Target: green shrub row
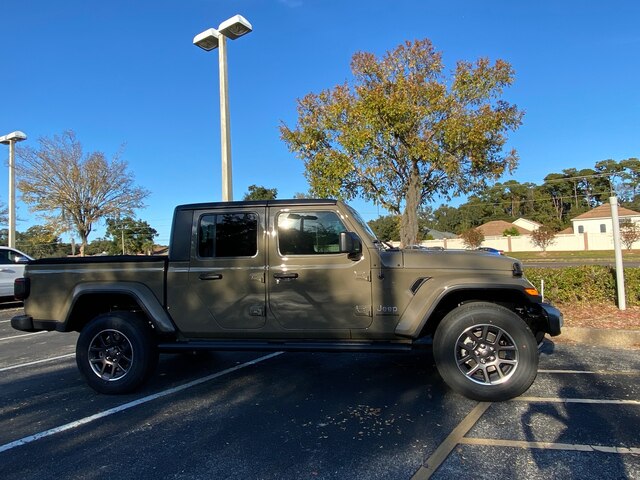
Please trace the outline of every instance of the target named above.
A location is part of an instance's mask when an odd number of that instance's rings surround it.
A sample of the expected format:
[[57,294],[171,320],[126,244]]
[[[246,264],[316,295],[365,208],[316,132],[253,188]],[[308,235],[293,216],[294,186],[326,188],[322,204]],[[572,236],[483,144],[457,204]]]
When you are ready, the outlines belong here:
[[[580,265],[582,266],[555,268],[525,268],[525,276],[540,290],[541,286],[541,280],[544,280],[544,299],[553,303],[580,303],[617,304],[616,273],[614,267],[595,265]],[[625,268],[625,280],[626,304],[630,306],[640,305],[640,268]]]

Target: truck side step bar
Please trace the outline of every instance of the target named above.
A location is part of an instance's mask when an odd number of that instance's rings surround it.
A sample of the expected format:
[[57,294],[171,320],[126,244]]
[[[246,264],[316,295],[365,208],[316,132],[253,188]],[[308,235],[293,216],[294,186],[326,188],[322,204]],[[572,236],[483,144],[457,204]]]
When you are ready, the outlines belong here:
[[410,342],[356,342],[352,341],[338,342],[318,342],[282,341],[226,341],[222,340],[206,341],[196,341],[161,343],[157,346],[160,352],[171,353],[206,350],[221,351],[273,351],[306,352],[310,351],[323,352],[407,352],[424,345]]

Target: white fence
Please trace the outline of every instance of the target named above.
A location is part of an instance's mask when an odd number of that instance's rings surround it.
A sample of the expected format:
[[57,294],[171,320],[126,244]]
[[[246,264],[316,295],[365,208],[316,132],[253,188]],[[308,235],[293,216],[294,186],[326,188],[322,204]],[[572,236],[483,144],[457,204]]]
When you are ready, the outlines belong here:
[[[547,251],[578,251],[601,250],[613,250],[613,235],[610,233],[585,233],[581,234],[558,234],[551,245],[547,247]],[[508,252],[539,251],[543,250],[533,244],[529,235],[522,235],[520,236],[487,236],[481,246],[491,247]],[[452,239],[428,240],[422,242],[422,245],[429,247],[443,247],[447,249],[465,249],[466,247],[462,239],[458,238]],[[640,249],[640,240],[632,245],[633,249]],[[621,249],[625,249],[624,244]]]

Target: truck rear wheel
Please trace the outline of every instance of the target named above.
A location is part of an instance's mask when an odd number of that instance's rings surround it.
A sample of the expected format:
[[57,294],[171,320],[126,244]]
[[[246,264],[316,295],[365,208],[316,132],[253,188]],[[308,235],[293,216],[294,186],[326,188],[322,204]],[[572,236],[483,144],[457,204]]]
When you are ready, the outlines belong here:
[[145,321],[136,315],[126,312],[114,312],[97,316],[81,331],[76,348],[76,362],[87,383],[97,392],[109,394],[121,394],[131,392],[143,384],[154,371],[158,360],[158,354],[151,330]]
[[469,398],[481,401],[504,401],[522,394],[531,386],[537,374],[538,358],[537,342],[533,334],[524,321],[515,313],[501,306],[485,302],[475,302],[460,306],[449,313],[442,321],[434,335],[433,350],[437,368],[444,381],[454,390]]

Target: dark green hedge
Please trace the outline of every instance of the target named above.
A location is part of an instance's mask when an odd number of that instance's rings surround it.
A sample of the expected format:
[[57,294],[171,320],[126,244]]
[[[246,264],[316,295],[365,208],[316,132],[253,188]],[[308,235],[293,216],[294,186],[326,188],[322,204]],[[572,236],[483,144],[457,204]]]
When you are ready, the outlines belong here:
[[[539,289],[544,278],[544,292],[545,300],[555,303],[582,303],[617,304],[616,295],[616,276],[615,269],[609,266],[591,265],[583,265],[572,267],[550,268],[525,268],[525,276]],[[626,305],[640,305],[640,268],[625,268],[625,281]]]

